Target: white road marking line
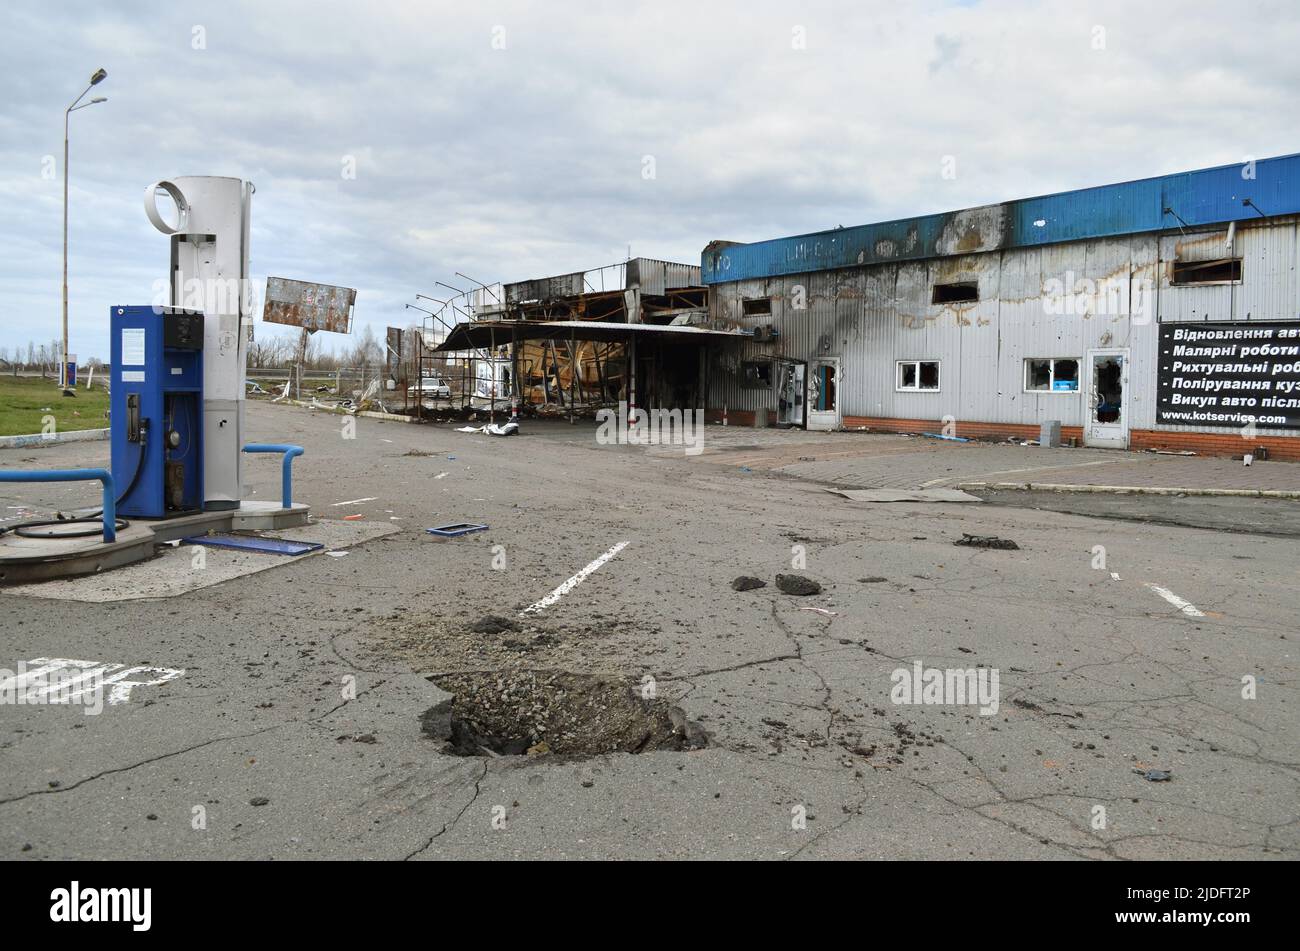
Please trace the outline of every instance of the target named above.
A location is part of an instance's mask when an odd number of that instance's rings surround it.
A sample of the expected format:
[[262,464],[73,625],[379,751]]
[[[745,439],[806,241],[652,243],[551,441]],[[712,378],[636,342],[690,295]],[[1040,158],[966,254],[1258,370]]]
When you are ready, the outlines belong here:
[[83,669],[81,673],[66,680],[60,680],[48,686],[36,690],[28,695],[39,699],[57,691],[65,700],[70,700],[89,690],[101,687],[106,681],[106,675],[122,668],[120,664],[107,664],[87,669]]
[[[186,670],[146,666],[126,667],[122,664],[70,659],[40,657],[27,662],[23,673],[0,680],[0,694],[24,692],[32,701],[39,701],[50,695],[52,703],[67,703],[87,693],[110,687],[108,703],[114,705],[128,702],[133,688],[160,685],[184,675]],[[66,669],[78,669],[78,673],[65,679],[42,685],[48,674]],[[150,672],[158,674],[157,678],[146,680],[126,680],[129,675]]]
[[1147,582],[1146,586],[1190,617],[1205,617],[1204,613],[1189,602],[1179,597],[1167,589]]
[[589,575],[615,556],[628,545],[628,541],[622,541],[612,547],[563,583],[545,597],[521,611],[521,616],[538,612],[556,602],[579,584]]
[[37,658],[29,663],[42,665],[27,669],[22,673],[6,678],[0,682],[0,691],[11,691],[17,692],[27,690],[27,685],[53,671],[70,665],[85,666],[91,666],[91,662],[73,661],[51,661],[46,658]]
[[339,503],[332,503],[332,507],[337,507],[356,504],[376,500],[378,497],[367,497],[352,500],[337,502]]

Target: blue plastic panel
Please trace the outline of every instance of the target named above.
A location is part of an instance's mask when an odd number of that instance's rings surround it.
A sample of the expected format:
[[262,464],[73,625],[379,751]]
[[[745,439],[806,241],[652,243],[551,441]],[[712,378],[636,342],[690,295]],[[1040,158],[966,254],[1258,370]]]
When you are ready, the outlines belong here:
[[215,533],[206,535],[187,537],[182,540],[190,544],[257,552],[287,555],[301,555],[324,547],[322,543],[302,542],[252,536],[238,535],[226,533]]

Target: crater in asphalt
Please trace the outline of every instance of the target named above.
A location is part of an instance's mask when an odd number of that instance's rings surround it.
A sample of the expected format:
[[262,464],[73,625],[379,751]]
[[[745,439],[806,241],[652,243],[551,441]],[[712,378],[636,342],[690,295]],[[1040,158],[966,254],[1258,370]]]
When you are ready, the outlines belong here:
[[529,670],[505,672],[474,672],[429,676],[429,680],[453,696],[421,714],[422,731],[444,744],[444,753],[463,756],[543,756],[586,757],[618,752],[635,754],[650,751],[682,751],[706,746],[707,734],[678,708],[660,700],[643,698],[641,685],[602,676],[559,671]]

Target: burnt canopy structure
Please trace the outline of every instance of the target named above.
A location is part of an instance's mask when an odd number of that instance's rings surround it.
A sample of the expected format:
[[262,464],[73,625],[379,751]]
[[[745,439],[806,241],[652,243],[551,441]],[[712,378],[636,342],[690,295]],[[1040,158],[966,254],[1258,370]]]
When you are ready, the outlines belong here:
[[438,348],[439,352],[477,353],[479,393],[495,409],[510,401],[539,413],[585,414],[622,401],[630,406],[703,409],[710,350],[748,338],[747,332],[710,323],[706,288],[701,285],[697,266],[641,258],[600,268],[484,288],[475,295],[472,320],[455,325]]

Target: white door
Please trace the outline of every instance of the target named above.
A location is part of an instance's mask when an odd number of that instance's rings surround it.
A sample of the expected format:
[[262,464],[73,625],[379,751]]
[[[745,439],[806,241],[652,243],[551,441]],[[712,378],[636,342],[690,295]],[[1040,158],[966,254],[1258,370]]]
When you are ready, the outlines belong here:
[[838,397],[840,386],[840,363],[838,358],[817,358],[808,363],[806,411],[806,428],[810,430],[831,430],[840,428],[841,418]]
[[1084,442],[1086,446],[1127,449],[1129,441],[1129,418],[1130,414],[1128,377],[1129,349],[1098,349],[1088,351],[1082,370],[1085,375]]

